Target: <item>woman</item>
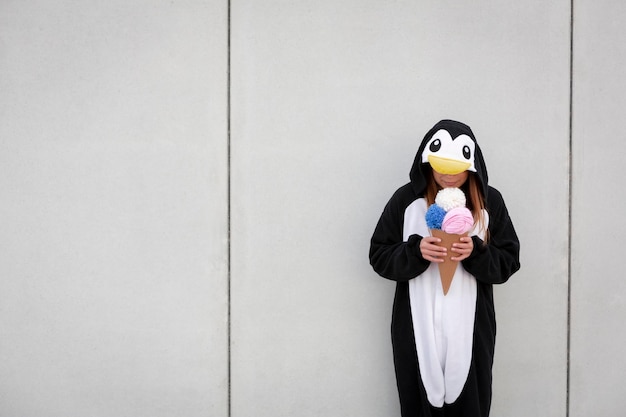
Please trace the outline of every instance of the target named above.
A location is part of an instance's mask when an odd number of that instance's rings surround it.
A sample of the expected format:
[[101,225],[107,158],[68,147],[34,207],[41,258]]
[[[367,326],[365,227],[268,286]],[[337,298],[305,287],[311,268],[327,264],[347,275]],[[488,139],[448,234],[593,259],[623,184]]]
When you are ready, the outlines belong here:
[[[491,401],[492,368],[496,329],[492,285],[506,282],[511,275],[519,269],[519,242],[501,194],[488,184],[488,177],[481,151],[470,128],[461,122],[443,119],[427,133],[419,148],[410,173],[410,182],[396,191],[384,209],[371,240],[370,263],[379,276],[397,281],[392,320],[392,340],[397,383],[403,417],[457,416],[488,417]],[[473,230],[451,248],[453,259],[460,262],[447,295],[443,293],[437,264],[444,260],[446,249],[436,245],[441,239],[431,237],[424,216],[439,189],[455,187],[464,191],[475,222]]]

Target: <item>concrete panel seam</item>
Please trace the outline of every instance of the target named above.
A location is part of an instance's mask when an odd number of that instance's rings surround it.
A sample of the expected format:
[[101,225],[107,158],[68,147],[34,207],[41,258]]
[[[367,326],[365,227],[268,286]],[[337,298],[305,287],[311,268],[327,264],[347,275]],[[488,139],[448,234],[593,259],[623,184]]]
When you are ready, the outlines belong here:
[[231,260],[231,223],[231,216],[232,210],[231,203],[232,199],[231,186],[232,182],[231,175],[231,1],[227,0],[227,63],[227,84],[226,88],[227,94],[227,190],[227,363],[227,416],[230,417],[232,408],[231,399],[232,394],[231,381],[232,370],[231,367],[232,360],[231,343],[232,334],[231,315],[231,279],[232,275]]
[[566,402],[565,407],[566,417],[570,416],[570,388],[571,374],[570,370],[571,332],[571,294],[572,272],[572,201],[573,183],[572,179],[573,173],[573,101],[574,59],[574,0],[570,0],[570,47],[569,78],[569,132],[568,145],[569,149],[568,162],[568,221],[567,270],[567,315],[566,366]]

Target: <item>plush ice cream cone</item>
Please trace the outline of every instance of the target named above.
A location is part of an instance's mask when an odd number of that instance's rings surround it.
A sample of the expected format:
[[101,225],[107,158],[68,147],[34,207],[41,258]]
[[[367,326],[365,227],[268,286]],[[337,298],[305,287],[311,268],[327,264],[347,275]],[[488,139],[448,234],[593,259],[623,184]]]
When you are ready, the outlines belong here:
[[448,248],[447,249],[447,254],[443,262],[438,264],[444,295],[446,295],[451,285],[458,263],[458,261],[453,261],[450,257],[459,255],[455,252],[451,252],[452,244],[460,241],[460,237],[467,236],[467,233],[461,235],[457,234],[450,234],[438,229],[431,229],[431,235],[440,238],[441,242],[436,245]]

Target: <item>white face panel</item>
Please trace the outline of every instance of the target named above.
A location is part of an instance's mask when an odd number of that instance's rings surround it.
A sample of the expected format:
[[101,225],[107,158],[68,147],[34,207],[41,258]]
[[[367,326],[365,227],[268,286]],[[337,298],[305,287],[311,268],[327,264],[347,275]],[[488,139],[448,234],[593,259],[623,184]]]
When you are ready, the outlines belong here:
[[470,163],[469,171],[476,172],[474,163],[475,143],[468,135],[460,135],[453,140],[449,132],[444,129],[439,129],[428,142],[422,154],[422,163],[428,163],[428,157],[432,155],[438,157],[461,162]]

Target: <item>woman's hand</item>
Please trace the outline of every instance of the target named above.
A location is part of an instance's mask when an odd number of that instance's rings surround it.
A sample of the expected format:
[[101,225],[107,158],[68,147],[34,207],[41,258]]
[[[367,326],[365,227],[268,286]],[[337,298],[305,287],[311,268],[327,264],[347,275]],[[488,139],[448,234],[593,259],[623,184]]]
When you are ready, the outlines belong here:
[[465,236],[460,238],[460,243],[453,243],[451,251],[457,253],[457,256],[452,256],[450,260],[457,261],[461,261],[469,257],[472,252],[474,247],[472,237]]
[[434,237],[430,236],[426,236],[421,239],[419,247],[423,258],[428,261],[438,263],[442,263],[447,253],[446,248],[441,246],[436,245],[436,243],[440,243],[441,239]]

